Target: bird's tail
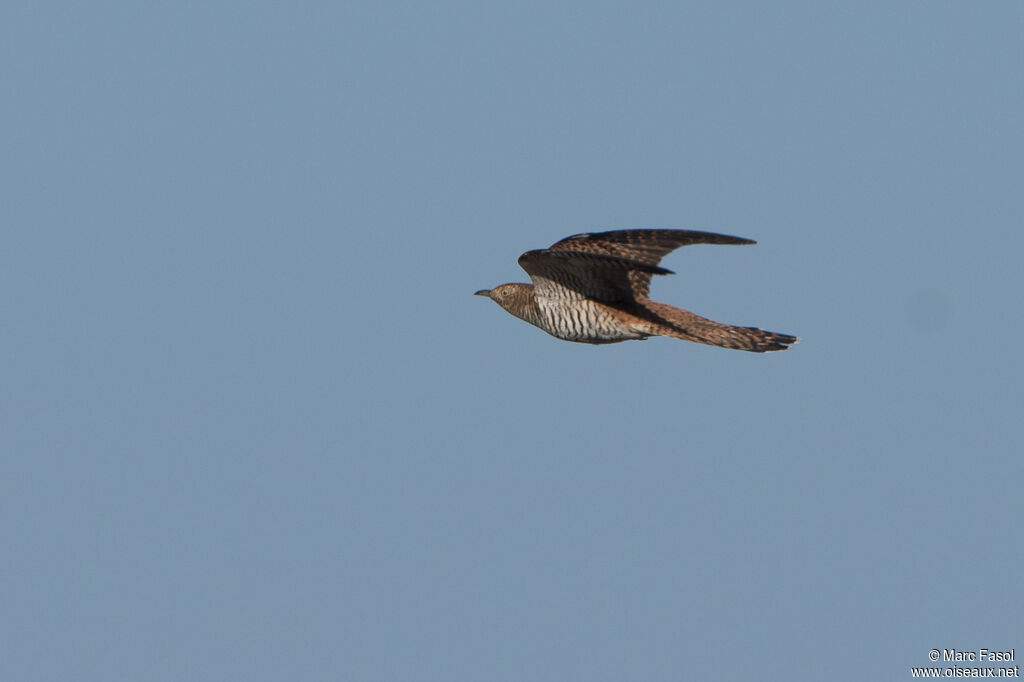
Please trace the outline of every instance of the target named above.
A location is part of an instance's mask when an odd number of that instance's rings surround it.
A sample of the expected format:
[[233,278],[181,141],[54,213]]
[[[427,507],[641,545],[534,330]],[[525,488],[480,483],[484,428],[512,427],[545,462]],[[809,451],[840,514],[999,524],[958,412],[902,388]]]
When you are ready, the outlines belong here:
[[690,312],[665,304],[646,300],[642,305],[653,315],[651,333],[725,348],[757,352],[782,351],[798,341],[797,337],[763,330],[753,327],[741,327],[724,324],[703,318]]

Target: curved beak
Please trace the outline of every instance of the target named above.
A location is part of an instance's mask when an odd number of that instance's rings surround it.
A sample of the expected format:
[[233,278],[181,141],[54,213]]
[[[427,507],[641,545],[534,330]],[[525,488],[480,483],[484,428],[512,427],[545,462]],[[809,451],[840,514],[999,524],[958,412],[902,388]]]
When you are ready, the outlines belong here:
[[474,295],[481,296],[489,296],[491,290],[486,289],[482,290],[476,291]]

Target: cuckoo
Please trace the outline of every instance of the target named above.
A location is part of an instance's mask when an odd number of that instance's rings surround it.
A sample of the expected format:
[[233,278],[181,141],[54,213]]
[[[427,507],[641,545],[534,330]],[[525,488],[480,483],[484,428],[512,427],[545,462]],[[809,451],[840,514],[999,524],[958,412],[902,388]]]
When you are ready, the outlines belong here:
[[686,310],[650,300],[649,291],[652,275],[674,274],[658,265],[662,258],[679,247],[695,244],[747,245],[757,243],[749,239],[701,231],[656,229],[646,230],[637,229],[578,234],[562,239],[546,249],[526,251],[517,261],[534,283],[509,283],[475,293],[491,299],[508,312],[562,340],[593,344],[604,344],[662,336],[732,349],[761,352],[785,350],[797,341],[797,337],[751,327],[734,326],[706,319]]

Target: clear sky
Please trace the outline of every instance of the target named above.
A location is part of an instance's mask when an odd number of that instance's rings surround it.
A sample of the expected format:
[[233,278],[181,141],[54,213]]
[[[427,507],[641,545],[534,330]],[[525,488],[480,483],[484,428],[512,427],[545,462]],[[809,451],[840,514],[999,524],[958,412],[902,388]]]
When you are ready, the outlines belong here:
[[[13,681],[436,680],[903,680],[937,648],[1024,650],[1022,509],[1024,282],[1024,4],[1017,2],[146,2],[48,3],[7,0],[0,11],[0,140],[0,679]],[[652,296],[718,320],[799,335],[803,341],[789,352],[757,355],[662,339],[597,347],[559,342],[472,293],[524,276],[516,257],[573,233],[627,227],[691,228],[755,238],[755,247],[690,246],[669,256]]]

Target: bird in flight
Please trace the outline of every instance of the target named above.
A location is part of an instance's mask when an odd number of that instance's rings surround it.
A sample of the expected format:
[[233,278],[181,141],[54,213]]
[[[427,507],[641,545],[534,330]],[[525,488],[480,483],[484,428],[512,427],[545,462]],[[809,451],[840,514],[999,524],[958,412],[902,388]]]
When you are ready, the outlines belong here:
[[560,339],[579,343],[604,344],[663,336],[732,349],[761,352],[785,350],[798,341],[795,336],[714,322],[682,309],[650,300],[648,296],[652,275],[674,274],[659,266],[661,259],[676,248],[692,244],[755,245],[753,240],[701,231],[654,229],[643,229],[577,234],[561,240],[546,249],[526,251],[517,261],[534,283],[510,283],[475,292],[491,299],[508,312]]

